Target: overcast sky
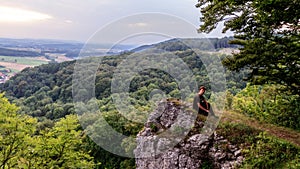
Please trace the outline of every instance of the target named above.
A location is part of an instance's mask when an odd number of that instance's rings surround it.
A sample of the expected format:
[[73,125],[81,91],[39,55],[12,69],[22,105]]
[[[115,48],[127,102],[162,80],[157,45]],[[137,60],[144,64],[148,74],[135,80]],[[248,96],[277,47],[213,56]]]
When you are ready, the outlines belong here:
[[[173,33],[174,36],[188,37],[192,37],[197,34],[196,29],[200,23],[199,19],[200,15],[200,10],[194,7],[198,0],[46,0],[0,0],[0,37],[15,38],[34,38],[53,39],[74,40],[84,42],[94,36],[103,29],[118,30],[122,36],[131,36],[135,33],[140,33],[144,31],[149,32],[153,32],[165,34],[168,27],[177,27],[172,31],[178,31],[178,35]],[[208,35],[208,37],[224,37],[220,28]],[[112,31],[106,33],[107,37],[112,36],[119,33]],[[128,29],[125,29],[116,23],[126,24]],[[172,22],[179,22],[174,25],[170,24]],[[156,13],[156,15],[147,15],[150,13]],[[188,29],[185,23],[190,23]],[[160,16],[166,15],[165,18]],[[138,31],[141,27],[143,30]],[[110,40],[103,38],[107,41],[111,41]],[[166,21],[170,21],[167,25]],[[191,25],[194,27],[191,30]]]

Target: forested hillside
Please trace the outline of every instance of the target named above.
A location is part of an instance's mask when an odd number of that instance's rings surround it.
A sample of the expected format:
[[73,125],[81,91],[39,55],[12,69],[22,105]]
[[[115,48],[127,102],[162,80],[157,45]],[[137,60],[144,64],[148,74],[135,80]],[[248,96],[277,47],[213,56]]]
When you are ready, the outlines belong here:
[[[18,105],[22,107],[21,111],[32,116],[50,119],[55,119],[74,113],[72,102],[72,76],[73,74],[75,61],[60,63],[62,64],[53,63],[33,68],[28,68],[23,71],[6,83],[2,85],[1,90],[6,92],[6,96],[12,100],[15,100]],[[179,94],[178,87],[173,77],[163,71],[157,70],[144,70],[136,77],[132,81],[130,85],[130,91],[136,94],[133,96],[147,102],[150,89],[160,89],[170,95],[178,97]],[[201,58],[210,57],[226,57],[222,54],[210,54],[205,52],[201,52],[202,56],[198,57],[191,47],[180,41],[176,41],[176,44],[173,39],[172,42],[166,42],[158,44],[155,48],[170,51],[176,56],[182,59],[189,67],[193,72],[196,77],[198,85],[206,85],[209,87],[210,82],[205,67],[201,62]],[[96,74],[95,89],[95,97],[100,100],[109,98],[111,91],[111,80],[114,71],[120,62],[132,53],[125,53],[118,56],[104,56]],[[228,87],[235,93],[246,86],[245,82],[241,81],[245,75],[240,73],[238,74],[227,72]],[[210,44],[203,40],[198,40],[198,43],[205,46],[212,45],[219,45],[220,41],[211,40],[216,44]],[[191,43],[197,42],[195,38],[194,40],[186,40],[186,42]],[[208,47],[203,47],[206,51]],[[224,39],[228,42],[229,39]]]
[[199,39],[195,38],[183,39],[177,38],[179,39],[172,39],[162,42],[156,44],[148,45],[141,46],[132,50],[134,52],[146,49],[147,48],[151,48],[162,49],[168,51],[183,51],[191,48],[196,49],[194,48],[200,49],[206,51],[215,51],[219,50],[223,48],[236,48],[240,47],[238,45],[234,45],[229,43],[230,40],[233,40],[233,37],[227,37],[223,38],[219,38]]

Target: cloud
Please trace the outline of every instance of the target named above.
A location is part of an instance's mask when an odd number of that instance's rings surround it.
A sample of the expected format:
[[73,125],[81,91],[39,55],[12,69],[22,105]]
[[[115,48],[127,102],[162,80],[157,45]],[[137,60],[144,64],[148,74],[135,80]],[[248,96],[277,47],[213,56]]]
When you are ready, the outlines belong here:
[[31,10],[27,10],[19,8],[12,7],[0,6],[0,22],[17,22],[15,23],[22,22],[29,22],[45,20],[53,18],[52,17],[52,16],[45,14],[37,12]]
[[139,23],[128,24],[128,26],[132,28],[137,27],[144,27],[148,26],[148,24],[143,22],[139,22]]
[[74,22],[71,20],[65,20],[64,22],[68,24],[72,24]]
[[[1,26],[0,37],[27,38],[43,38],[66,39],[85,41],[91,37],[96,31],[105,27],[105,26],[125,17],[137,14],[150,13],[165,13],[183,18],[197,27],[198,27],[200,14],[199,9],[195,8],[196,1],[192,0],[175,1],[173,0],[147,0],[143,1],[137,0],[128,0],[124,1],[114,0],[90,0],[82,1],[66,0],[46,1],[28,0],[24,1],[18,0],[0,0],[0,22]],[[121,23],[115,24],[115,27],[108,31],[108,34],[101,38],[105,43],[111,41],[114,37],[118,38],[120,33],[129,35],[136,30],[147,32],[162,32],[185,37],[192,37],[196,33],[196,28],[190,29],[185,28],[181,23],[173,23],[167,18],[150,18],[143,15],[143,17],[137,17],[137,19],[127,20]],[[211,35],[216,36],[222,36],[220,30],[212,31]]]

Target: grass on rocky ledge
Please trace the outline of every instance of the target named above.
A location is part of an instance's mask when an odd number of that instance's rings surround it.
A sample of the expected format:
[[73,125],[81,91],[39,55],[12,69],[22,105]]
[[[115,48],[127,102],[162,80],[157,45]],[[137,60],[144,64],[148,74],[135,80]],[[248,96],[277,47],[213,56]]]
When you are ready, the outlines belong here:
[[290,142],[294,144],[299,147],[300,147],[300,132],[292,129],[274,125],[274,124],[267,123],[261,122],[255,119],[236,112],[231,111],[227,111],[222,114],[222,118],[221,120],[222,122],[239,123],[244,124],[253,128],[264,131],[269,134],[279,138]]
[[280,168],[284,169],[289,168],[300,168],[300,160],[299,133],[290,129],[285,128],[272,125],[271,124],[261,123],[256,120],[234,112],[225,112],[219,125],[216,131],[218,134],[223,136],[228,139],[231,143],[237,145],[243,149],[243,154],[245,158],[244,164],[238,168],[254,168]]

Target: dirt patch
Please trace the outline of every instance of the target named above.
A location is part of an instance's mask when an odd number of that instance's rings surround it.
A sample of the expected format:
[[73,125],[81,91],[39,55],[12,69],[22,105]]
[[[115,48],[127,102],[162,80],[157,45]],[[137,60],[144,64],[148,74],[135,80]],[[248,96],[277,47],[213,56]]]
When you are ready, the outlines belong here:
[[15,63],[7,62],[0,62],[0,65],[10,69],[12,69],[20,71],[28,67],[34,67],[31,65],[27,65]]

